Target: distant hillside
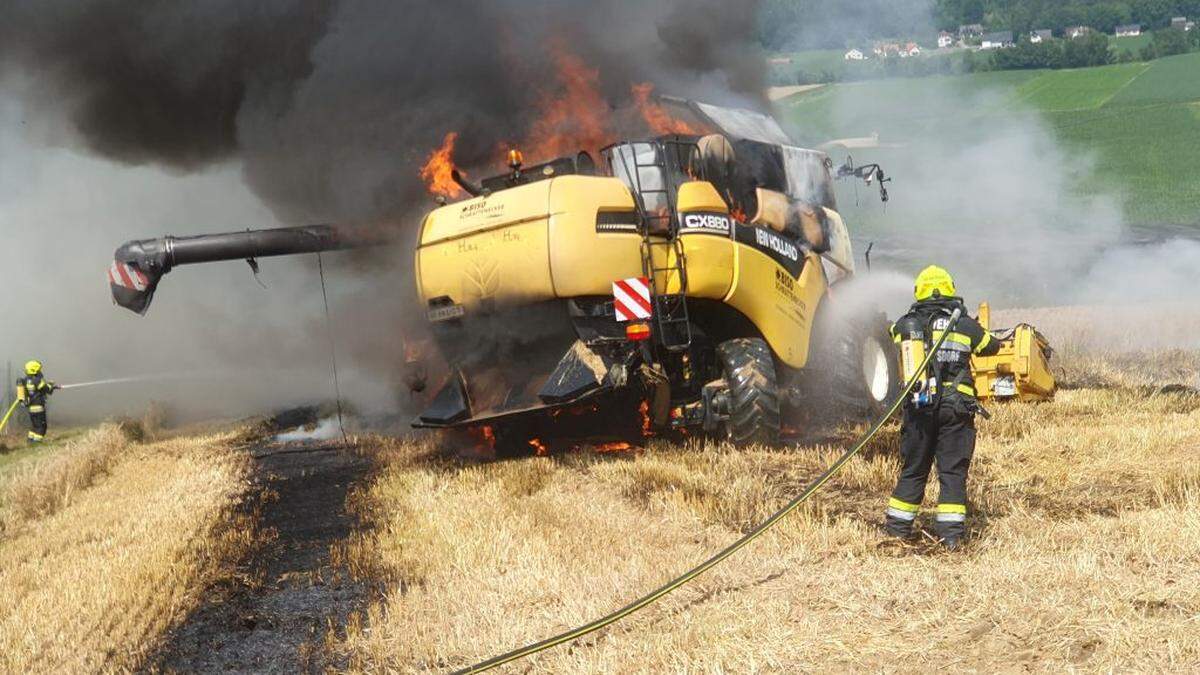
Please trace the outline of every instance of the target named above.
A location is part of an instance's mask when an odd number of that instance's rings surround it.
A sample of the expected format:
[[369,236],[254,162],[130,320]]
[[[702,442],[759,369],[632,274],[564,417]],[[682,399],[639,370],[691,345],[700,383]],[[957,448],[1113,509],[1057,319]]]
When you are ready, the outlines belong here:
[[1194,19],[1200,16],[1200,0],[1030,0],[854,0],[761,0],[758,11],[759,37],[765,47],[772,51],[804,49],[835,49],[872,39],[901,36],[916,39],[933,35],[940,29],[952,31],[965,24],[981,24],[985,31],[1011,31],[1022,33],[1037,29],[1053,29],[1058,35],[1069,26],[1084,25],[1111,35],[1117,25],[1136,23],[1148,30],[1167,27],[1173,17],[1184,16]]
[[[1123,195],[1127,220],[1134,225],[1200,226],[1200,180],[1195,176],[1200,163],[1200,54],[1195,53],[1151,61],[1075,70],[998,72],[839,84],[806,91],[777,102],[781,115],[797,136],[814,145],[830,139],[879,135],[881,143],[903,145],[932,136],[953,144],[953,134],[968,134],[1004,119],[1035,113],[1065,147],[1093,167],[1095,180],[1080,187]],[[856,160],[881,161],[897,178],[896,191],[902,191],[903,169],[907,162],[920,161],[909,147],[854,150]],[[1069,172],[1080,168],[1068,166],[1062,169]],[[956,124],[946,124],[950,115]]]

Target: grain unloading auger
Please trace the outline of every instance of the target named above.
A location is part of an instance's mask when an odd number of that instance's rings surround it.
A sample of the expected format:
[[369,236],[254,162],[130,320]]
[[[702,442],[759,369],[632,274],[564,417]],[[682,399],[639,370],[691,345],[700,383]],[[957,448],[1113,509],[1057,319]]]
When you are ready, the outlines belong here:
[[[622,141],[604,149],[598,162],[585,153],[527,167],[515,161],[508,172],[465,187],[471,198],[437,207],[421,223],[414,259],[416,291],[431,333],[449,374],[413,425],[430,428],[483,428],[501,454],[526,452],[556,438],[671,430],[719,433],[739,443],[773,442],[789,409],[810,406],[878,411],[898,389],[898,360],[883,314],[867,306],[839,306],[856,274],[850,238],[832,191],[832,163],[824,153],[794,146],[772,118],[751,112],[677,101],[680,114],[707,133]],[[109,277],[117,303],[144,313],[163,274],[180,264],[313,252],[378,244],[379,240],[333,225],[130,242],[119,249]]]
[[245,260],[257,271],[257,258],[308,253],[381,245],[387,242],[376,233],[365,228],[333,225],[308,226],[177,237],[129,241],[116,250],[108,276],[114,303],[139,314],[147,313],[162,277],[179,265],[235,260]]

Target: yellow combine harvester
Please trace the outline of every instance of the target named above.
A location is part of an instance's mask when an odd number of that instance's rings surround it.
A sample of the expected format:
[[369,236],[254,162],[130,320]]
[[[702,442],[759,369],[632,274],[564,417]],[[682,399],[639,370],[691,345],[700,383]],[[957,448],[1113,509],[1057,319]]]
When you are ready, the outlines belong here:
[[883,314],[865,307],[841,317],[825,307],[855,272],[849,234],[834,202],[829,163],[821,152],[717,133],[697,137],[673,135],[615,144],[603,150],[597,171],[588,158],[566,158],[527,169],[514,160],[510,173],[473,185],[461,182],[473,198],[432,211],[422,225],[416,256],[417,291],[429,310],[436,342],[456,373],[417,421],[418,426],[490,425],[499,449],[521,448],[529,439],[555,436],[555,410],[595,400],[611,424],[611,411],[644,402],[651,427],[721,431],[737,442],[774,441],[786,409],[821,389],[823,398],[877,410],[897,389],[896,368]]
[[[832,163],[824,153],[794,146],[770,116],[677,100],[678,111],[710,134],[664,136],[616,143],[602,150],[598,162],[586,153],[527,167],[514,152],[507,172],[474,185],[455,175],[471,198],[434,209],[421,224],[414,261],[416,289],[437,348],[450,373],[414,426],[434,428],[486,428],[499,453],[517,454],[560,436],[587,437],[647,429],[719,433],[739,443],[775,441],[789,409],[805,405],[879,411],[899,391],[898,360],[885,316],[875,308],[845,302],[856,271],[850,236],[834,199]],[[337,226],[323,226],[131,242],[119,249],[109,276],[115,300],[123,306],[144,313],[161,276],[177,264],[324,250],[373,244]],[[837,173],[878,180],[882,195],[883,172],[874,166]],[[994,385],[1008,374],[996,363]]]

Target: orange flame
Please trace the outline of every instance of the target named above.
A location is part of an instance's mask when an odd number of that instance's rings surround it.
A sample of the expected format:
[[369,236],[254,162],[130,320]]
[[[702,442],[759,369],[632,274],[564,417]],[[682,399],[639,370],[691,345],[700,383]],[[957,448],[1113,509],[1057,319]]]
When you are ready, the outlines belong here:
[[[457,197],[463,194],[463,190],[453,179],[451,174],[455,167],[453,156],[455,144],[458,136],[458,132],[448,132],[444,138],[440,147],[431,152],[419,173],[425,183],[430,194],[439,195],[450,198]],[[466,176],[465,172],[460,171],[461,175]]]
[[633,445],[627,442],[611,442],[607,443],[604,443],[594,446],[595,451],[600,453],[619,452],[629,451],[633,449]]
[[663,106],[651,100],[654,86],[651,82],[632,85],[631,89],[635,103],[643,119],[651,131],[656,134],[673,134],[702,135],[708,132],[704,130],[672,117]]
[[[557,68],[556,87],[541,92],[540,101],[541,117],[532,123],[519,147],[536,148],[536,162],[566,155],[572,155],[581,150],[594,152],[611,142],[614,137],[611,116],[612,108],[600,91],[600,71],[590,67],[561,42],[550,47]],[[453,155],[459,132],[446,133],[441,145],[429,154],[419,173],[431,194],[454,198],[462,196],[465,192],[451,176],[455,166]],[[701,135],[709,132],[705,128],[673,117],[664,106],[652,100],[654,85],[647,82],[630,86],[635,105],[647,127],[655,134]],[[510,166],[516,149],[506,141],[497,145],[499,151],[509,154]]]
[[539,438],[533,438],[527,443],[533,448],[536,455],[539,456],[545,456],[549,454],[549,450],[546,445],[541,442]]
[[641,431],[643,436],[648,437],[654,435],[652,428],[652,421],[649,414],[649,405],[648,401],[643,400],[638,409],[641,416]]
[[599,70],[588,67],[582,59],[568,51],[564,45],[556,44],[552,49],[558,72],[557,78],[560,91],[555,94],[543,93],[541,103],[542,115],[531,127],[522,147],[536,148],[541,159],[547,159],[586,150],[594,151],[606,145],[611,135],[608,128],[609,105],[599,91]]
[[468,428],[467,433],[482,447],[488,449],[494,449],[495,443],[495,437],[492,427],[484,424],[483,426]]

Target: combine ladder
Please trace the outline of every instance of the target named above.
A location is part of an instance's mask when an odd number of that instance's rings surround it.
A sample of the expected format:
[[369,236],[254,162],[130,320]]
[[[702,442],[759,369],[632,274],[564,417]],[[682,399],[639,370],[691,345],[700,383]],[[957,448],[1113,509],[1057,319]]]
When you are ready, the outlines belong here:
[[[638,155],[634,153],[632,174],[637,185],[637,202],[642,218],[642,236],[641,251],[643,274],[649,281],[656,333],[660,344],[669,352],[681,352],[690,348],[692,337],[686,295],[688,286],[685,253],[679,235],[679,224],[675,212],[674,195],[665,160],[666,148],[656,143],[651,163],[640,163]],[[654,187],[642,185],[642,175],[657,175]],[[674,292],[669,292],[673,284],[677,286]],[[645,169],[654,173],[642,174]],[[647,202],[654,205],[647,208]]]

